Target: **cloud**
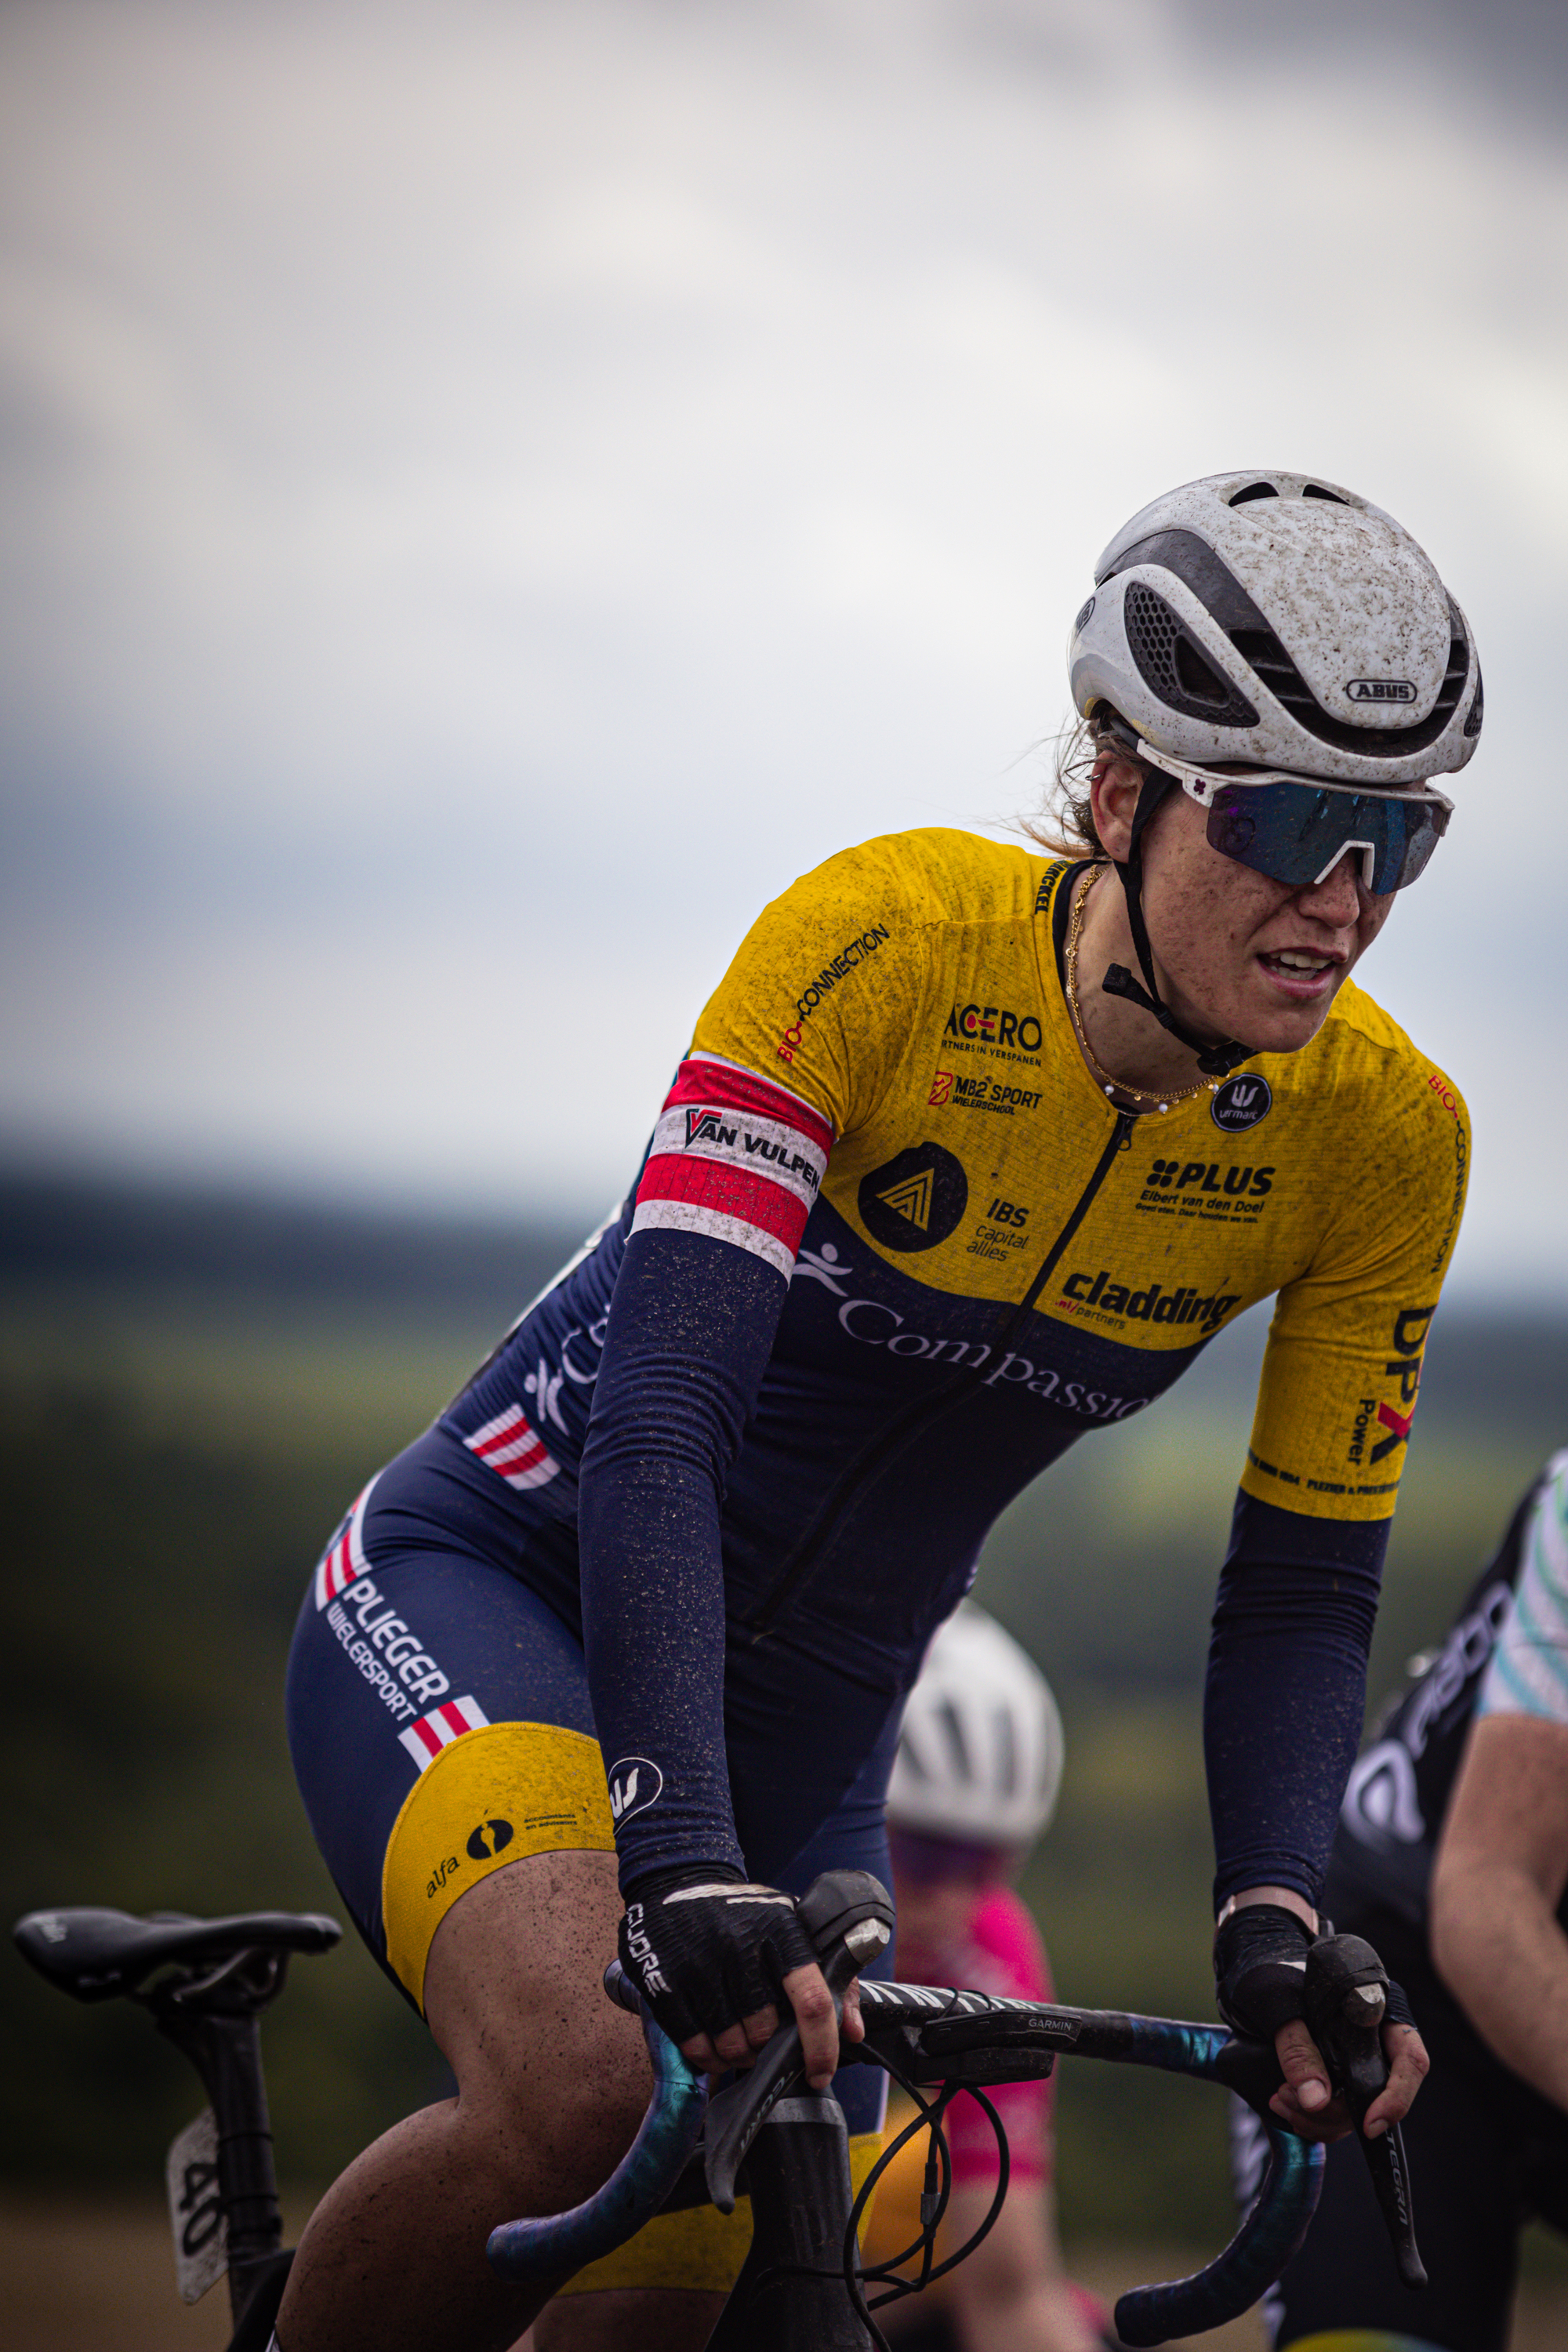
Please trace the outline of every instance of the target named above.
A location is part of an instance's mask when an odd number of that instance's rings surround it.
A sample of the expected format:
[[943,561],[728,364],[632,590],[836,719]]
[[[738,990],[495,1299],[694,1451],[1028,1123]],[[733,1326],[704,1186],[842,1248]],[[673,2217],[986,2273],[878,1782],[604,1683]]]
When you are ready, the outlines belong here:
[[[1568,1258],[1535,1171],[1558,1142],[1554,868],[1568,842],[1538,717],[1563,628],[1566,169],[1543,112],[1516,102],[1510,57],[1554,57],[1552,25],[1516,8],[1492,79],[1479,78],[1463,12],[1412,1],[1302,21],[1151,0],[686,5],[196,5],[196,0],[47,0],[0,16],[0,164],[11,231],[0,289],[5,598],[7,1122],[29,1142],[464,1197],[605,1192],[635,1161],[648,1103],[722,961],[764,898],[845,840],[918,822],[991,823],[1031,795],[1065,697],[1058,648],[1100,545],[1158,488],[1236,461],[1307,463],[1379,499],[1425,539],[1473,618],[1488,669],[1489,737],[1465,792],[1509,793],[1510,824],[1456,829],[1368,977],[1475,1097],[1482,1125],[1468,1257],[1478,1281]],[[1531,852],[1500,872],[1500,837]]]

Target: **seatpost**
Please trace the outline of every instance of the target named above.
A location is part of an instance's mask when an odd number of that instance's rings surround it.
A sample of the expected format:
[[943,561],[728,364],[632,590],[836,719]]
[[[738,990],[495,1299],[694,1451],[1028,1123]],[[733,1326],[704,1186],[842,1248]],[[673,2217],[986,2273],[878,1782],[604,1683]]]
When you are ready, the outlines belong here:
[[236,1984],[237,2008],[220,2010],[180,2002],[177,1995],[156,1998],[150,2003],[158,2030],[181,2049],[197,2068],[211,2101],[216,2126],[219,2189],[227,2224],[228,2278],[232,2315],[237,2324],[262,2275],[270,2271],[281,2244],[282,2230],[274,2165],[271,2130],[261,2062],[258,2015],[243,2006],[244,1991]]

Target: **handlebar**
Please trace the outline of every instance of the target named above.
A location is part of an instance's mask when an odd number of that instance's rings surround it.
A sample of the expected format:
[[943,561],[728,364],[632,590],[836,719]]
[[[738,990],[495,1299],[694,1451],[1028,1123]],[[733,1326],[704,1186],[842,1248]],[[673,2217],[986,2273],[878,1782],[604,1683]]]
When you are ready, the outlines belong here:
[[1269,2160],[1257,2198],[1227,2247],[1200,2272],[1178,2281],[1131,2290],[1115,2305],[1117,2332],[1130,2347],[1146,2347],[1217,2327],[1248,2309],[1275,2280],[1301,2243],[1321,2194],[1324,2152],[1321,2144],[1300,2140],[1272,2117],[1267,2102],[1282,2079],[1273,2049],[1235,2035],[1222,2025],[995,1999],[976,1993],[865,1981],[859,1990],[868,2042],[885,2034],[915,2080],[966,2079],[965,2047],[981,2062],[977,2078],[993,2082],[1045,2074],[1058,2053],[1145,2066],[1215,2083],[1241,2095],[1259,2115],[1267,2129]]
[[630,2149],[600,2189],[579,2205],[559,2215],[521,2220],[498,2226],[489,2237],[486,2253],[500,2278],[515,2284],[554,2273],[569,2273],[603,2257],[633,2237],[664,2203],[699,2140],[708,2103],[706,2078],[697,2075],[649,2014],[642,2013],[643,2031],[654,2072],[654,2087],[647,2110]]
[[[701,2134],[708,2196],[723,2214],[733,2212],[740,2168],[752,2143],[774,2105],[805,2076],[798,2030],[792,2017],[771,2037],[750,2070],[710,2105],[707,2086],[654,2021],[617,1959],[605,1968],[603,1985],[609,1999],[641,2018],[656,2080],[650,2103],[633,2146],[601,2189],[567,2213],[499,2225],[486,2246],[491,2266],[510,2284],[598,2261],[628,2241],[668,2199]],[[837,2011],[848,1986],[890,1939],[893,1914],[887,1893],[869,1874],[833,1872],[823,1874],[797,1904],[798,1913],[816,1946]]]
[[[1299,2250],[1321,2196],[1325,2148],[1282,2127],[1268,2105],[1282,2077],[1273,2048],[1235,2034],[1226,2027],[862,1979],[859,1990],[868,2046],[844,2045],[839,2063],[876,2063],[879,2048],[914,2081],[988,2084],[1048,2075],[1059,2053],[1141,2065],[1214,2082],[1243,2097],[1265,2124],[1269,2158],[1258,2194],[1227,2247],[1194,2275],[1128,2292],[1116,2305],[1116,2327],[1126,2345],[1143,2347],[1221,2326],[1253,2305]],[[501,2225],[488,2242],[491,2264],[511,2283],[580,2266],[622,2245],[665,2203],[701,2136],[709,2195],[721,2212],[732,2211],[744,2157],[772,2108],[804,2080],[798,2030],[791,2019],[781,2026],[750,2068],[709,2104],[704,2084],[643,2009],[636,1987],[613,1961],[604,1977],[607,1995],[641,2019],[655,2073],[653,2098],[632,2148],[601,2190],[566,2215]],[[1309,1958],[1309,2018],[1359,2124],[1386,2076],[1378,2035],[1385,1980],[1371,1948],[1346,1937],[1321,1940]],[[884,1890],[865,1874],[827,1873],[800,1903],[836,2001],[882,1944],[890,1910]],[[1406,2284],[1425,2283],[1411,2231],[1407,2179],[1398,2129],[1363,2145]],[[869,1912],[878,1933],[856,1932]]]

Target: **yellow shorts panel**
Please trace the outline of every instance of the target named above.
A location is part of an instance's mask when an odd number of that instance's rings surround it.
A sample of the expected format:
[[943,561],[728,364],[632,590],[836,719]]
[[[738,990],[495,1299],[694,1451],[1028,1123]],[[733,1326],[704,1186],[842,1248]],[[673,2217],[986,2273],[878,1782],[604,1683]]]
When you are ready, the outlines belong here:
[[[921,2235],[920,2207],[929,2137],[922,2133],[912,2137],[891,2161],[879,2182],[874,2204],[875,2221],[863,2239],[870,2262],[883,2264],[911,2245]],[[887,2147],[918,2113],[913,2103],[900,2089],[890,2090],[882,2146]]]
[[1299,2340],[1291,2348],[1291,2352],[1439,2352],[1425,2339],[1400,2333],[1354,2328],[1332,2330]]
[[[751,2200],[741,2197],[731,2216],[722,2216],[711,2206],[700,2206],[654,2218],[633,2240],[611,2255],[576,2273],[561,2293],[567,2295],[619,2289],[730,2292],[750,2249],[752,2231]],[[853,2189],[857,2194],[882,2147],[881,2135],[872,2133],[850,2137],[849,2157]]]
[[451,1740],[420,1775],[403,1804],[389,1837],[383,1867],[382,1900],[388,1963],[421,2009],[424,1977],[431,1942],[441,1921],[460,1896],[494,1870],[539,1853],[567,1850],[614,1851],[612,1824],[601,1749],[591,1736],[554,1726],[516,1722],[488,1725]]

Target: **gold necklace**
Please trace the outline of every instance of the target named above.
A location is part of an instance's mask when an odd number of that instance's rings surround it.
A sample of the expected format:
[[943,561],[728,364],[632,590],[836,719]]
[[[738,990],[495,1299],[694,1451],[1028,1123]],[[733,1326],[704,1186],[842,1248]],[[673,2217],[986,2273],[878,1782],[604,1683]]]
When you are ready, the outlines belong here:
[[1173,1105],[1207,1092],[1218,1091],[1219,1079],[1204,1077],[1181,1090],[1165,1095],[1140,1088],[1112,1076],[1097,1059],[1088,1041],[1079,1003],[1077,981],[1079,940],[1087,901],[1093,886],[1106,869],[1104,866],[1092,866],[1073,905],[1064,960],[1067,1000],[1074,1032],[1091,1070],[1109,1097],[1120,1095],[1165,1114]]

